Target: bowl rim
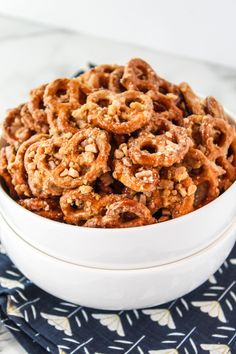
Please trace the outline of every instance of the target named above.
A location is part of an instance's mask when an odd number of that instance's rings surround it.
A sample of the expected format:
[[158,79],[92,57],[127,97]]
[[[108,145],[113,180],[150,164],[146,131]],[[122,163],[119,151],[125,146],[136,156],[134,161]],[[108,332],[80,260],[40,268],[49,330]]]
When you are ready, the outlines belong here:
[[[51,225],[61,225],[61,228],[69,229],[78,230],[78,233],[81,229],[83,230],[87,229],[91,232],[95,232],[102,229],[104,233],[113,233],[121,232],[121,230],[126,230],[126,232],[132,229],[135,233],[135,230],[144,230],[142,229],[149,230],[158,228],[169,227],[165,225],[173,225],[184,222],[184,220],[190,219],[194,217],[194,215],[200,214],[206,210],[212,208],[230,193],[234,189],[236,189],[236,179],[229,188],[216,198],[207,204],[200,208],[191,212],[176,218],[159,223],[151,224],[147,225],[124,228],[89,228],[82,226],[75,225],[57,221],[41,216],[33,212],[28,210],[17,203],[5,190],[2,185],[2,178],[0,178],[0,196],[1,194],[18,208],[23,209],[26,214],[32,217],[34,217],[40,221],[47,223]],[[229,120],[236,126],[236,114],[224,108],[225,111],[228,116]],[[5,214],[3,213],[0,207],[1,214]],[[198,95],[201,97],[203,95]]]

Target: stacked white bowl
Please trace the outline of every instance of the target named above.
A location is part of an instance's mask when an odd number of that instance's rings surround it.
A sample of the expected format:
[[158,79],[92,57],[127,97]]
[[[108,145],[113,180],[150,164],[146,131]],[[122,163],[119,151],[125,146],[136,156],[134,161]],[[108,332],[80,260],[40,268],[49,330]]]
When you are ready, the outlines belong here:
[[1,237],[10,257],[20,270],[37,285],[46,291],[60,298],[86,306],[105,309],[126,309],[148,307],[163,303],[185,294],[194,289],[208,279],[224,261],[232,248],[236,239],[236,181],[229,189],[216,199],[207,205],[185,216],[158,224],[124,229],[109,229],[87,228],[56,222],[37,215],[23,208],[10,198],[1,185],[0,190]]

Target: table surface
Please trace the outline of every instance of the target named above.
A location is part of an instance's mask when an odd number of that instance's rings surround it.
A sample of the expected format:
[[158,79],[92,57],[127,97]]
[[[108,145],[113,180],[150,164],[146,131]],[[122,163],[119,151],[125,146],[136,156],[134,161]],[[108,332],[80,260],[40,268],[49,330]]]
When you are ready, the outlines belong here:
[[[53,28],[11,18],[0,16],[0,116],[2,120],[6,110],[15,106],[27,99],[27,94],[31,88],[58,77],[71,76],[81,67],[85,67],[88,60],[94,63],[114,63],[123,64],[133,57],[141,57],[151,63],[158,73],[168,79],[177,83],[183,81],[189,82],[195,90],[203,95],[213,95],[225,106],[231,111],[236,112],[236,69],[225,67],[202,61],[192,60],[162,52],[158,52],[148,48],[134,46],[93,37],[59,28]],[[25,353],[10,335],[0,325],[0,352],[4,354],[18,354]]]

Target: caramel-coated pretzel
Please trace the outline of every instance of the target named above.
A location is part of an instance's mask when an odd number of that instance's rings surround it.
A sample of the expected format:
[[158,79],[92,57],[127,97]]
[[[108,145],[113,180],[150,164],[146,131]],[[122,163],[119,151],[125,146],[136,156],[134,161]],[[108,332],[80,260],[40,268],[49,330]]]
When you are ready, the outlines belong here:
[[189,85],[185,82],[184,82],[179,85],[179,87],[181,92],[183,96],[188,109],[192,114],[198,114],[203,115],[205,114],[204,107],[202,101],[193,91]]
[[[176,165],[171,167],[168,169],[164,169],[161,171],[161,175],[159,187],[160,188],[161,208],[165,210],[164,215],[170,218],[175,218],[186,214],[194,210],[194,202],[195,194],[197,187],[194,183],[193,179],[189,175],[185,167]],[[162,218],[158,221],[164,221]]]
[[150,192],[137,192],[128,187],[125,187],[122,194],[126,197],[130,199],[132,199],[145,205],[150,211],[152,215],[156,213],[161,207],[162,209],[162,203],[160,189],[155,189],[154,191]]
[[220,118],[216,118],[209,115],[192,115],[184,120],[184,125],[187,130],[188,135],[192,138],[195,147],[199,149],[207,156],[209,160],[214,160],[220,156],[225,155],[227,152],[229,147],[232,142],[234,134],[234,128],[226,121]]
[[120,80],[123,74],[124,70],[123,66],[104,64],[106,65],[100,65],[93,68],[87,72],[81,75],[78,79],[86,93],[89,94],[100,89],[108,89],[115,92],[120,92],[124,91],[124,87],[121,86]]
[[9,159],[9,154],[11,155],[15,155],[15,150],[13,146],[5,146],[7,147],[2,147],[0,150],[0,175],[3,179],[8,190],[10,194],[13,199],[17,199],[19,197],[18,196],[15,190],[14,186],[12,182],[12,178],[10,174],[8,169]]
[[20,199],[18,203],[25,208],[41,216],[57,221],[62,221],[63,217],[63,214],[60,208],[60,206],[58,200],[51,198],[46,199],[34,198],[28,198],[26,199]]
[[30,91],[30,95],[29,100],[27,107],[29,111],[31,114],[31,119],[26,121],[28,122],[27,123],[30,128],[38,133],[46,133],[46,135],[49,131],[49,127],[46,109],[46,107],[44,104],[44,99],[43,101],[45,89],[47,85],[42,85],[37,88]]
[[220,118],[227,121],[228,120],[227,115],[224,110],[223,106],[213,97],[211,96],[209,96],[205,98],[204,103],[205,112],[215,118]]
[[[85,110],[87,113],[87,121],[91,124],[98,126],[103,129],[116,134],[129,134],[141,128],[150,121],[152,114],[153,107],[151,97],[136,91],[127,91],[120,94],[117,94],[107,90],[101,90],[88,95],[87,104],[82,107],[82,114]],[[79,120],[81,110],[78,110],[77,115]]]
[[140,91],[145,93],[150,90],[157,90],[162,80],[155,72],[148,63],[141,59],[136,58],[129,61],[125,67],[123,76],[121,80],[122,85],[128,90],[135,90]]
[[62,147],[60,151],[63,157],[61,161],[51,172],[51,174],[56,185],[63,188],[75,188],[84,184],[90,184],[103,173],[107,172],[108,168],[107,163],[110,151],[110,146],[106,132],[103,131],[97,128],[89,128],[87,129],[82,129],[71,137]]
[[138,137],[130,140],[128,146],[128,153],[133,163],[147,166],[145,165],[156,167],[167,167],[181,161],[186,154],[188,150],[191,145],[191,142],[187,135],[185,130],[181,127],[177,127],[167,120],[160,117],[155,123],[155,129],[153,129],[153,133],[141,132]]
[[234,134],[234,137],[232,142],[226,154],[217,158],[215,162],[215,163],[223,169],[222,173],[219,177],[219,187],[221,191],[222,192],[223,192],[230,187],[235,180],[236,178],[236,134]]
[[197,208],[201,207],[216,198],[219,194],[219,180],[218,182],[219,171],[216,166],[214,162],[208,160],[208,159],[199,149],[190,148],[190,149],[183,162],[187,169],[190,177],[191,177],[194,183],[197,187],[195,194],[194,207]]
[[172,94],[169,93],[166,95],[156,91],[151,91],[147,94],[152,98],[154,110],[154,120],[157,119],[162,116],[167,119],[171,121],[177,125],[182,125],[183,123],[183,113],[176,103],[176,96]]
[[60,78],[62,79],[57,79],[47,85],[44,94],[44,105],[48,107],[50,111],[58,112],[62,109],[75,109],[79,107],[86,102],[86,95],[83,90],[78,79]]
[[114,160],[114,168],[113,177],[118,180],[126,186],[137,192],[150,192],[155,190],[157,186],[159,179],[159,174],[157,169],[148,166],[144,166],[133,164],[131,160],[127,157],[122,157],[124,158],[118,159],[118,158]]
[[[87,186],[87,191],[86,188],[72,190],[66,191],[60,199],[60,205],[64,216],[64,220],[68,223],[78,225],[82,225],[88,220],[94,216],[98,213],[96,205],[97,200],[100,196],[92,192],[92,188],[89,186]],[[84,189],[84,193],[82,194],[83,190]]]
[[13,144],[15,147],[19,147],[19,145],[30,137],[34,132],[27,126],[26,126],[22,117],[26,114],[27,114],[28,116],[29,112],[25,112],[25,105],[21,105],[17,107],[17,108],[9,110],[7,114],[3,123],[3,138],[8,142],[6,143]]
[[24,163],[24,157],[27,150],[30,146],[36,142],[39,142],[48,138],[49,138],[49,136],[45,134],[36,134],[21,144],[15,155],[14,159],[9,164],[8,168],[11,175],[13,185],[15,186],[15,189],[19,197],[21,197],[28,196],[26,197],[32,196],[32,193],[29,187],[28,182],[27,176]]
[[113,194],[101,197],[100,195],[94,192],[92,186],[82,186],[77,189],[66,191],[60,199],[60,205],[66,222],[77,225],[83,225],[87,221],[96,216],[101,216],[105,214],[108,207],[111,204],[124,198],[120,195]]
[[[59,162],[61,157],[58,152],[60,148],[64,138],[55,137],[53,138],[33,143],[26,151],[24,158],[24,164],[28,177],[28,183],[31,191],[34,196],[41,198],[48,198],[61,195],[64,190],[56,185],[52,176],[51,172]],[[51,140],[51,139],[53,139],[53,144]]]
[[105,215],[92,218],[86,222],[84,226],[90,227],[111,228],[121,228],[141,226],[155,223],[156,221],[152,216],[148,208],[141,203],[135,202],[137,201],[126,199],[122,200],[114,203],[109,206]]

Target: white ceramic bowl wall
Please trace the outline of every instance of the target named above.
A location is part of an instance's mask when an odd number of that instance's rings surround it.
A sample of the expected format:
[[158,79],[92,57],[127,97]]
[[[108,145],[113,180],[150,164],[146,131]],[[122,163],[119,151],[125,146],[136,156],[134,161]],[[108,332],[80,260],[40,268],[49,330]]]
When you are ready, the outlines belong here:
[[194,289],[204,282],[221,264],[227,256],[233,246],[236,236],[235,223],[211,245],[202,251],[192,256],[176,262],[166,265],[143,269],[129,270],[112,270],[98,269],[80,266],[56,259],[38,250],[25,241],[14,232],[3,219],[1,222],[1,234],[3,242],[9,255],[13,261],[22,272],[38,286],[51,294],[63,299],[69,301],[85,306],[96,308],[111,310],[138,308],[148,307],[164,303],[183,295]]

